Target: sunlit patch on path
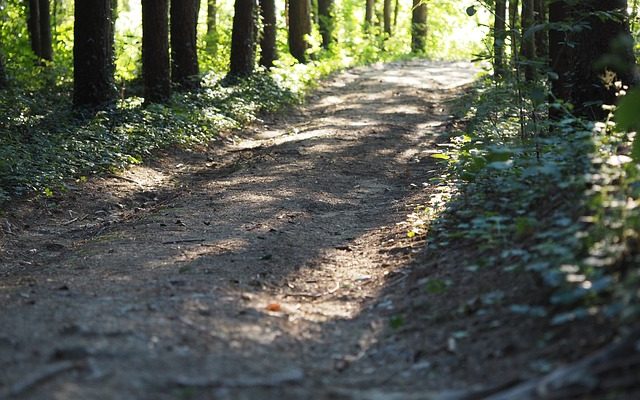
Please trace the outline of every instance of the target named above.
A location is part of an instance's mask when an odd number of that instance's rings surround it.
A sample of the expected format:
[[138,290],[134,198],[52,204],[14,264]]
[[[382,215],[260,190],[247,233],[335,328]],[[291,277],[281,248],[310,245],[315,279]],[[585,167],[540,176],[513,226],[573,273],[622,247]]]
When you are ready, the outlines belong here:
[[[406,370],[423,377],[410,358],[390,357],[393,348],[374,348],[394,317],[394,303],[385,293],[402,286],[408,264],[418,247],[399,226],[422,193],[416,189],[437,171],[429,152],[451,118],[445,102],[459,94],[459,88],[473,81],[476,71],[470,64],[413,61],[354,69],[335,76],[311,96],[308,106],[264,121],[261,125],[222,140],[202,153],[177,152],[154,164],[134,168],[117,178],[95,179],[84,190],[55,205],[55,212],[34,216],[28,227],[7,240],[0,270],[3,311],[0,315],[0,394],[12,391],[29,398],[134,398],[173,399],[188,395],[226,399],[289,398],[335,398],[338,393],[360,399],[353,391],[384,384],[397,371]],[[30,374],[41,374],[40,378],[26,383]]]

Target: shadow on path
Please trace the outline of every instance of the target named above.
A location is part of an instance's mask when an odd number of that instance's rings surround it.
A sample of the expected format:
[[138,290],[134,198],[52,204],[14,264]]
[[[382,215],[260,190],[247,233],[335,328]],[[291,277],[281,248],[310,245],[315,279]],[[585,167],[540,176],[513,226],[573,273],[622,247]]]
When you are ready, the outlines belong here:
[[467,64],[413,62],[355,69],[337,76],[314,95],[309,105],[285,121],[277,119],[242,135],[232,146],[214,146],[206,153],[177,153],[153,165],[133,169],[122,179],[88,185],[88,190],[51,206],[50,216],[33,217],[30,226],[5,241],[0,276],[0,393],[15,393],[17,398],[174,399],[340,398],[342,390],[383,386],[402,372],[407,380],[425,378],[414,355],[399,345],[375,346],[396,316],[393,300],[386,295],[405,279],[413,250],[404,230],[397,226],[425,192],[417,190],[440,172],[428,156],[450,119],[445,103],[474,78],[474,70]]

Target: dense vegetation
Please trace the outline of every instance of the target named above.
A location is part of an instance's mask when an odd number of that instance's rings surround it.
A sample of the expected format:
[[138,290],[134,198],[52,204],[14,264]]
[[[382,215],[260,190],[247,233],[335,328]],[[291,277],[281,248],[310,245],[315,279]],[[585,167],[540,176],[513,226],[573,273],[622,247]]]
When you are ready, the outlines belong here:
[[[272,25],[264,23],[264,16],[248,19],[250,26],[257,24],[263,33],[257,38],[249,38],[250,47],[259,54],[244,54],[240,45],[230,76],[239,69],[251,76],[244,80],[222,79],[228,75],[232,49],[233,1],[202,2],[197,20],[196,53],[181,56],[195,60],[195,70],[180,77],[174,60],[172,78],[154,78],[155,70],[144,72],[142,29],[142,7],[137,1],[112,2],[114,18],[113,66],[102,75],[105,82],[96,100],[90,95],[82,105],[77,75],[74,83],[74,5],[72,1],[54,1],[50,13],[52,57],[43,57],[33,50],[29,21],[30,11],[29,4],[15,0],[9,0],[0,5],[0,45],[7,86],[0,93],[0,108],[3,118],[0,127],[0,199],[5,200],[17,195],[33,192],[48,194],[59,192],[70,179],[139,162],[157,149],[175,144],[190,145],[210,141],[219,131],[238,127],[253,121],[261,112],[278,110],[285,105],[300,101],[305,92],[317,82],[319,77],[348,66],[403,57],[411,51],[411,1],[396,1],[392,34],[384,33],[382,9],[377,9],[370,26],[365,21],[365,9],[353,0],[329,2],[329,14],[331,33],[321,32],[319,24],[308,25],[313,29],[310,36],[301,36],[309,62],[300,63],[289,53],[288,28],[284,3],[275,2],[276,25],[270,36],[274,43],[270,63],[262,57],[270,51],[265,40]],[[434,19],[427,42],[432,43],[454,32],[455,27],[473,29],[476,23],[468,18],[454,0],[433,7]],[[444,47],[431,45],[415,52],[436,57],[469,57],[473,49],[461,43]],[[169,74],[169,58],[147,62],[152,67],[166,63],[165,74]],[[199,70],[194,86],[184,85],[190,74]],[[454,12],[445,20],[436,16]],[[165,57],[169,57],[170,49],[167,41]],[[308,17],[317,19],[315,9]],[[157,58],[157,49],[148,52]],[[174,79],[172,95],[169,79]],[[143,81],[143,75],[156,81]],[[173,46],[180,50],[183,41]],[[90,72],[100,69],[89,66]],[[87,58],[80,54],[75,60]],[[175,50],[170,59],[176,60]],[[247,17],[246,11],[237,15]]]
[[[549,290],[548,302],[541,304],[512,304],[510,310],[537,318],[549,318],[552,324],[563,324],[577,320],[605,318],[610,323],[637,321],[639,314],[640,252],[640,202],[640,140],[635,134],[640,118],[640,106],[635,61],[637,31],[631,31],[625,2],[593,4],[585,8],[583,2],[560,2],[565,8],[560,15],[535,13],[543,19],[526,26],[526,15],[509,20],[504,3],[497,1],[489,7],[494,11],[493,45],[484,56],[493,65],[493,74],[479,81],[459,107],[464,129],[451,135],[445,151],[432,155],[448,165],[448,174],[435,180],[441,190],[412,217],[415,224],[410,236],[428,234],[427,239],[431,249],[444,251],[453,241],[461,241],[473,250],[475,261],[469,268],[501,268],[515,273],[532,272],[539,277],[540,290]],[[635,8],[631,13],[631,27],[637,27]]]

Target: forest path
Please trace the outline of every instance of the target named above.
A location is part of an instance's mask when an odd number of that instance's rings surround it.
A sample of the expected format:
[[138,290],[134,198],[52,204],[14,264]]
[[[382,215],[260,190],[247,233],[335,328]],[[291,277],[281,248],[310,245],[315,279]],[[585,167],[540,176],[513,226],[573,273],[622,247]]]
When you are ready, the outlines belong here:
[[150,165],[131,168],[120,177],[93,179],[59,199],[37,201],[16,207],[6,215],[0,267],[0,396],[35,399],[279,399],[430,398],[416,388],[429,386],[430,366],[403,344],[389,324],[398,316],[393,303],[402,296],[412,256],[422,247],[406,238],[406,228],[398,225],[427,195],[421,187],[441,171],[429,155],[451,119],[446,103],[461,93],[461,87],[473,81],[476,71],[470,64],[412,61],[352,69],[335,76],[313,95],[306,107],[224,140],[202,152],[175,152]]

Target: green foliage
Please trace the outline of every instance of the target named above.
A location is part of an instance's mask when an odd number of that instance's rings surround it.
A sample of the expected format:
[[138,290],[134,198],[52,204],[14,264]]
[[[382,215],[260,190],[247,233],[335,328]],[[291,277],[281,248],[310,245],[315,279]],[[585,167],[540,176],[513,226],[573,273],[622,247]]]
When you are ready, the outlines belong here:
[[142,107],[142,99],[134,97],[120,102],[115,108],[85,117],[71,112],[68,87],[61,87],[59,92],[28,94],[10,91],[0,96],[0,111],[6,118],[0,124],[0,200],[6,200],[11,196],[34,192],[49,196],[64,189],[69,177],[79,177],[120,168],[138,163],[152,155],[156,150],[172,145],[191,146],[208,142],[221,131],[243,126],[256,119],[259,113],[275,111],[297,99],[292,92],[280,86],[268,75],[259,74],[230,87],[223,87],[212,75],[200,92],[174,96],[170,104]]
[[[640,168],[630,157],[632,136],[618,130],[612,122],[593,124],[568,116],[563,120],[551,123],[533,122],[544,121],[545,107],[538,102],[524,100],[526,124],[533,125],[523,138],[520,122],[522,114],[516,99],[518,91],[508,82],[498,86],[487,81],[475,89],[466,105],[468,124],[465,132],[451,137],[445,152],[432,155],[448,166],[448,184],[438,181],[449,199],[440,215],[425,216],[430,228],[429,248],[445,248],[452,240],[463,240],[480,253],[478,264],[520,273],[535,273],[542,283],[552,289],[547,305],[512,305],[513,312],[541,315],[551,314],[553,323],[559,324],[597,314],[638,317],[640,309],[636,289],[640,279]],[[630,96],[616,116],[624,122],[626,107],[637,106],[635,96]]]

